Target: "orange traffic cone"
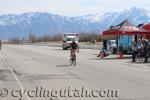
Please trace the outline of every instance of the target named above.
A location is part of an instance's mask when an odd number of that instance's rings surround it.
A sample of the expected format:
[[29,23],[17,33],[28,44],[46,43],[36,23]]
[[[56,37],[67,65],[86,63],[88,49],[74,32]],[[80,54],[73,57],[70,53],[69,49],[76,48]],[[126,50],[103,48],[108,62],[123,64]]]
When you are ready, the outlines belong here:
[[100,54],[100,59],[103,59],[104,57],[104,52],[101,51]]

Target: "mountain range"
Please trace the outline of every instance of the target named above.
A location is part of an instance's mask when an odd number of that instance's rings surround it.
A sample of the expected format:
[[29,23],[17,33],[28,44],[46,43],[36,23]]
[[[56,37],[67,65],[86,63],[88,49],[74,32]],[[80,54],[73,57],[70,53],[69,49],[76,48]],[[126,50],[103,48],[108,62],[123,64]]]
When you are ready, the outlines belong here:
[[74,17],[62,16],[54,14],[49,13],[37,12],[31,12],[20,14],[14,14],[0,15],[0,37],[1,39],[5,39],[13,37],[21,37],[29,35],[29,33],[32,33],[38,35],[38,36],[46,34],[56,34],[70,32],[94,32],[99,33],[107,29],[111,26],[118,24],[126,19],[127,19],[131,22],[136,25],[143,23],[147,23],[150,22],[150,11],[147,11],[141,8],[139,8],[133,7],[133,8],[119,12],[111,12],[96,14],[87,15],[83,16]]

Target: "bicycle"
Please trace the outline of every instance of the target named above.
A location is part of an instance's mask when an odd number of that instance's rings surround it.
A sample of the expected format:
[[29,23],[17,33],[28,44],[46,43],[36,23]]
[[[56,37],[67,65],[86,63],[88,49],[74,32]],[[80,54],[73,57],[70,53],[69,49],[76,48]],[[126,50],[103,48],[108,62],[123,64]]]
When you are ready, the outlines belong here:
[[76,56],[75,52],[77,52],[75,50],[71,50],[71,53],[70,64],[76,66]]

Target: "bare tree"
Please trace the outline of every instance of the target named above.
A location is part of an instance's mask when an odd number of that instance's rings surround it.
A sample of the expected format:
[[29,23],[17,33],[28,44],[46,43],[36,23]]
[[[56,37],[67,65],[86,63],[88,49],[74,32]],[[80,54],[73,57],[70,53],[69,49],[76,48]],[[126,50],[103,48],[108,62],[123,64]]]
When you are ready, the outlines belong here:
[[15,38],[10,38],[8,43],[13,44],[20,44],[21,43],[21,39],[18,37],[13,37]]
[[38,37],[34,34],[32,33],[30,33],[28,37],[28,41],[32,43],[34,43],[38,41]]

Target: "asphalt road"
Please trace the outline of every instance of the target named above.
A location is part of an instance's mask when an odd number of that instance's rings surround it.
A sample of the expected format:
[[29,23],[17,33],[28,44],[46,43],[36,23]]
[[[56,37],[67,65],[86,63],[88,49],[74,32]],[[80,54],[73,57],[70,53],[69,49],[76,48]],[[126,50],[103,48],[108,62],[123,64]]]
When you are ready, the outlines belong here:
[[100,59],[96,57],[99,51],[90,49],[81,49],[79,54],[77,54],[77,66],[70,66],[69,59],[71,53],[67,50],[63,51],[60,47],[37,46],[25,45],[4,45],[0,53],[0,100],[150,100],[150,64],[140,63],[130,63],[131,59],[116,59],[117,56],[111,56],[104,59]]

